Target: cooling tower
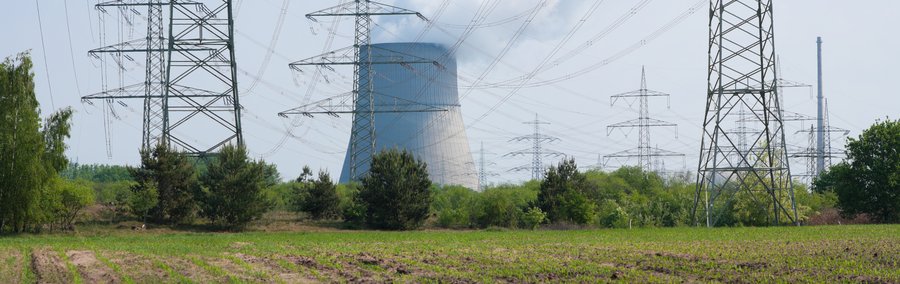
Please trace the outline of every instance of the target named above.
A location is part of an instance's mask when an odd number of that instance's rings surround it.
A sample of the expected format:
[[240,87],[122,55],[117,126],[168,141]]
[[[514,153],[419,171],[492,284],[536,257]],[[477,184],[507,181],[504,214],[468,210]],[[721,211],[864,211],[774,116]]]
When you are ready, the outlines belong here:
[[[375,100],[375,123],[376,147],[380,150],[391,149],[408,150],[417,158],[425,162],[432,182],[441,185],[461,185],[473,189],[478,188],[478,181],[460,109],[457,85],[457,69],[455,56],[441,45],[428,43],[384,43],[361,47],[360,60],[365,61],[370,47],[373,61],[388,59],[420,62],[409,64],[372,64]],[[350,180],[350,156],[352,145],[348,146],[340,181],[345,183]],[[371,126],[367,123],[353,124],[354,132]],[[361,173],[368,172],[368,165],[356,169]],[[368,92],[361,87],[360,97],[364,97]],[[417,110],[436,109],[447,110],[422,112]],[[367,157],[357,157],[369,161],[368,153],[362,153]],[[363,69],[360,76],[368,76]],[[356,105],[358,112],[361,105]]]

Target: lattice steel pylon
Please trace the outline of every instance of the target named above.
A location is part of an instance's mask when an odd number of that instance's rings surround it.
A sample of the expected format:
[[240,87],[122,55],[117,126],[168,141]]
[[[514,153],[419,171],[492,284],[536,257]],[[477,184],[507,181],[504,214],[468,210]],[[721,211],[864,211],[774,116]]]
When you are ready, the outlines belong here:
[[[120,13],[132,13],[139,15],[138,8],[147,8],[146,21],[147,30],[145,38],[118,43],[89,51],[90,55],[99,58],[107,55],[132,57],[130,54],[145,54],[145,71],[144,82],[108,90],[104,79],[103,89],[100,93],[82,97],[83,101],[103,100],[107,102],[129,99],[143,99],[142,148],[150,148],[161,138],[163,130],[163,95],[165,87],[166,56],[167,50],[165,35],[164,7],[170,4],[168,0],[135,0],[129,1],[115,0],[95,4],[96,9],[100,12],[102,30],[105,26],[103,15],[107,13],[107,8],[115,8],[120,9]],[[119,65],[117,73],[124,69],[120,60],[116,60]],[[105,63],[101,63],[103,67],[105,72]],[[120,17],[127,17],[123,14]],[[103,74],[104,78],[108,75]]]
[[[121,57],[125,54],[144,53],[146,57],[144,82],[108,90],[104,79],[104,90],[100,93],[82,97],[84,101],[101,100],[108,102],[126,99],[143,99],[142,148],[149,148],[158,143],[164,142],[190,155],[204,156],[229,143],[243,144],[234,52],[232,5],[230,0],[115,0],[96,4],[101,13],[101,25],[105,8],[112,7],[138,14],[137,7],[147,7],[147,38],[123,42],[89,51],[92,56],[100,57],[104,54],[112,54]],[[195,134],[198,130],[203,131],[202,137],[187,138],[185,134]],[[118,58],[119,72],[123,69],[122,62]],[[170,23],[165,24],[166,17]]]
[[651,128],[658,127],[677,127],[677,124],[671,123],[656,119],[650,118],[649,101],[649,97],[664,97],[668,99],[670,95],[665,93],[647,89],[646,71],[642,67],[641,85],[640,89],[633,91],[611,96],[611,105],[615,105],[616,101],[623,100],[636,99],[639,103],[639,117],[636,119],[610,125],[607,128],[607,135],[611,134],[612,130],[626,128],[637,128],[639,133],[638,147],[604,156],[604,165],[608,164],[610,159],[620,158],[627,159],[638,158],[638,164],[640,168],[647,172],[656,171],[661,174],[665,171],[660,168],[654,167],[654,165],[663,165],[663,163],[657,163],[659,159],[665,157],[685,157],[685,155],[680,153],[661,149],[658,147],[651,147],[650,136]]
[[[772,0],[712,0],[710,10],[710,26],[708,91],[697,177],[697,187],[692,215],[695,223],[700,224],[698,217],[704,218],[707,227],[716,226],[738,197],[749,200],[769,214],[764,221],[774,224],[799,224],[794,198],[779,96],[776,64]],[[736,160],[728,154],[738,152],[736,138],[725,130],[734,125],[736,110],[739,106],[751,111],[762,131],[748,140],[747,152]]]
[[486,161],[486,156],[483,142],[481,142],[479,156],[478,174],[479,182],[478,187],[478,191],[482,191],[488,186],[487,177],[490,176],[496,176],[499,174],[487,170],[487,166],[495,164]]
[[352,92],[341,96],[320,101],[279,113],[280,116],[325,114],[329,115],[346,114],[353,114],[353,125],[368,125],[369,127],[354,127],[351,133],[350,150],[350,171],[349,175],[351,180],[360,180],[364,174],[359,169],[366,168],[376,150],[375,115],[379,112],[418,112],[447,111],[438,107],[430,106],[416,106],[416,102],[406,102],[404,107],[390,110],[376,109],[375,98],[376,94],[374,88],[374,73],[371,66],[378,64],[439,64],[435,61],[416,57],[397,51],[389,51],[396,56],[374,56],[371,43],[372,16],[414,15],[427,21],[423,15],[417,12],[368,0],[356,0],[307,14],[306,17],[314,21],[318,17],[337,17],[350,16],[355,17],[355,33],[353,46],[334,51],[318,56],[292,63],[288,66],[296,70],[303,66],[316,66],[331,69],[331,65],[350,65],[354,67]]
[[532,155],[532,163],[529,165],[525,165],[513,168],[509,171],[531,171],[533,180],[543,180],[545,172],[543,164],[543,157],[565,157],[563,153],[543,147],[543,144],[561,140],[559,138],[542,134],[540,130],[540,125],[549,125],[549,122],[540,121],[535,113],[535,120],[523,124],[533,125],[534,131],[531,135],[517,137],[508,141],[513,142],[517,142],[528,141],[532,142],[532,148],[511,152],[503,156],[521,156]]
[[[832,148],[832,134],[836,134],[842,138],[846,138],[850,132],[849,130],[831,126],[828,117],[827,103],[823,102],[823,131],[819,131],[818,126],[811,126],[807,129],[800,129],[797,134],[808,134],[808,146],[800,151],[795,152],[791,154],[791,158],[806,159],[806,172],[796,175],[801,177],[808,186],[812,187],[814,179],[823,171],[832,166],[832,159],[839,159],[843,158],[845,153],[842,149],[836,149]],[[823,136],[822,150],[819,150],[819,133]],[[821,167],[818,161],[822,162]]]
[[[224,145],[234,143],[241,145],[245,142],[242,135],[241,114],[242,107],[239,100],[236,64],[232,0],[170,0],[170,16],[167,57],[166,84],[163,97],[163,139],[171,146],[195,156],[204,156],[217,151]],[[202,137],[190,137],[186,134],[195,134],[198,130],[203,132]]]

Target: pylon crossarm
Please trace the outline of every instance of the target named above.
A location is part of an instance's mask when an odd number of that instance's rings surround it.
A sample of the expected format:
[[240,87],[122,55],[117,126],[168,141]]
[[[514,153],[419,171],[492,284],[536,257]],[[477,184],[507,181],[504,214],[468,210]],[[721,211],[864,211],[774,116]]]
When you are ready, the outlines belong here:
[[[363,110],[357,110],[353,102],[353,93],[349,92],[337,96],[328,98],[302,106],[279,113],[279,116],[286,117],[290,115],[302,115],[310,117],[319,114],[325,114],[333,116],[340,114],[364,114],[370,112]],[[459,105],[446,105],[424,104],[398,97],[375,92],[376,95],[382,98],[387,98],[394,101],[391,103],[385,103],[375,104],[375,113],[400,113],[423,112],[443,112],[448,111],[452,107],[459,107]],[[384,99],[379,100],[384,101]]]
[[535,152],[533,148],[528,148],[530,149],[525,149],[518,151],[508,153],[503,156],[506,157],[511,157],[520,156],[533,155],[537,154],[543,156],[550,157],[554,157],[567,156],[563,153],[555,150],[543,149],[539,152]]
[[[94,6],[98,8],[107,7],[121,7],[144,6],[166,6],[170,4],[169,0],[152,1],[142,0],[131,0],[127,1],[117,0],[112,1],[108,1],[99,3]],[[180,5],[203,5],[205,4],[194,1],[190,1],[182,0],[177,2]]]
[[608,131],[612,129],[619,128],[629,128],[642,126],[661,127],[677,127],[677,124],[672,123],[660,120],[649,118],[645,119],[636,119],[614,124],[607,125]]
[[429,21],[421,13],[398,7],[372,1],[360,0],[368,2],[369,10],[367,13],[361,13],[357,11],[357,1],[351,1],[331,7],[307,14],[306,17],[313,21],[317,21],[315,17],[330,17],[353,16],[372,16],[395,15],[415,15],[425,21]]
[[656,157],[685,157],[685,154],[680,153],[672,151],[670,151],[658,148],[651,148],[649,154],[649,156]]
[[356,47],[350,46],[298,61],[289,64],[290,68],[299,71],[301,66],[350,65],[370,64],[374,65],[391,64],[433,64],[441,68],[443,68],[437,61],[375,46],[370,46],[374,50],[388,51],[386,52],[373,52],[371,60],[362,62],[356,59]]
[[533,141],[536,139],[541,141],[542,142],[551,142],[560,141],[560,139],[555,137],[545,135],[541,134],[536,135],[538,136],[533,135],[516,137],[509,140],[509,142]]

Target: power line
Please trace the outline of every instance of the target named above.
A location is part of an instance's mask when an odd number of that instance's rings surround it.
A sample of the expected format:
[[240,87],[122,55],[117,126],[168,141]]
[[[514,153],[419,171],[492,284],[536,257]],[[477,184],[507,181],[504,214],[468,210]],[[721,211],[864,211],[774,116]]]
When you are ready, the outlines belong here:
[[37,11],[39,27],[40,34],[41,38],[42,52],[47,80],[48,87],[51,101],[51,105],[52,109],[56,109],[55,106],[50,73],[47,56],[47,53],[44,36],[41,13],[40,11],[39,0],[35,0]]
[[78,73],[76,68],[75,57],[73,47],[71,32],[70,25],[71,27],[71,22],[69,18],[69,14],[67,2],[63,1],[64,5],[66,21],[67,23],[66,27],[68,39],[70,54],[70,58],[72,65],[72,69],[75,80],[76,91],[80,97],[82,93],[80,88],[80,84],[78,78]]

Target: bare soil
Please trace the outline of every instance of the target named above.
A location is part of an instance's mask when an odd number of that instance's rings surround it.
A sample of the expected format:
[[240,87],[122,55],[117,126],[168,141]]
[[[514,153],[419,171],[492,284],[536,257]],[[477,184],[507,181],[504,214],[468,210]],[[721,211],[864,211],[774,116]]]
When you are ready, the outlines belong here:
[[120,277],[109,267],[98,260],[93,252],[89,251],[67,251],[67,255],[70,261],[77,269],[82,279],[86,283],[122,283]]
[[31,265],[36,277],[37,283],[70,283],[74,281],[72,274],[70,274],[64,262],[55,251],[47,249],[36,249],[32,251],[32,258]]

